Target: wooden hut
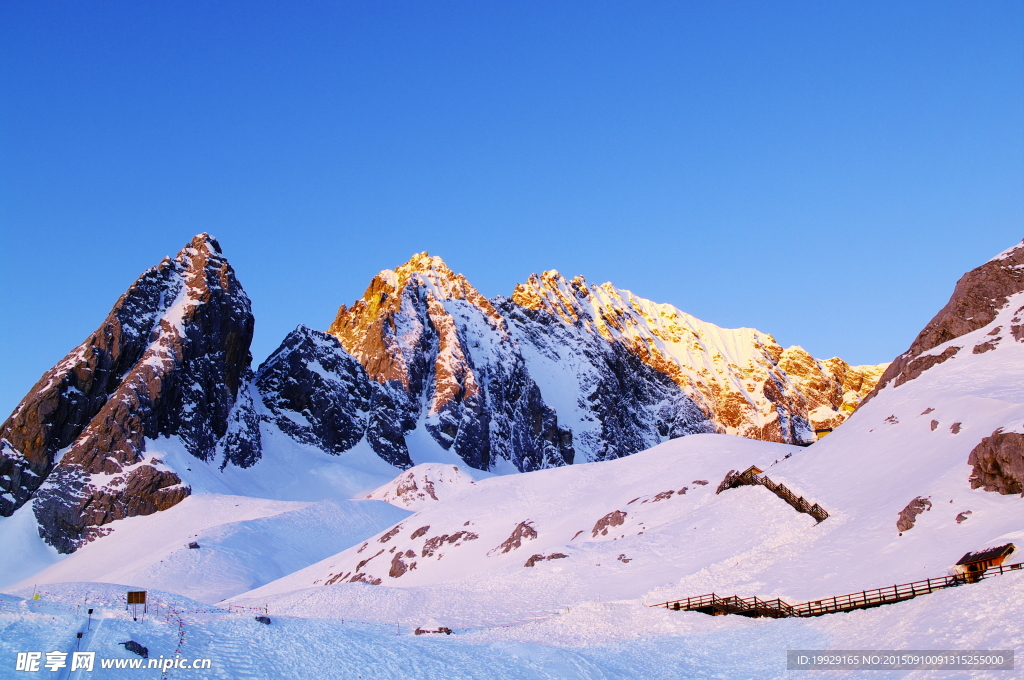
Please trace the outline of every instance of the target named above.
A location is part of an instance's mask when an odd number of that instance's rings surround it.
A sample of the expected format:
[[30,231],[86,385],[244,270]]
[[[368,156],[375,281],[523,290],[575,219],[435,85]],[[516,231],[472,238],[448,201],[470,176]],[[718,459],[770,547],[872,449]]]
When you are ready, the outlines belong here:
[[1003,564],[1007,557],[1014,552],[1015,546],[1012,542],[1001,546],[995,547],[980,551],[966,553],[956,564],[957,571],[967,576],[970,583],[979,580],[986,569]]
[[816,439],[819,440],[823,438],[829,434],[833,432],[833,428],[820,428],[815,430]]

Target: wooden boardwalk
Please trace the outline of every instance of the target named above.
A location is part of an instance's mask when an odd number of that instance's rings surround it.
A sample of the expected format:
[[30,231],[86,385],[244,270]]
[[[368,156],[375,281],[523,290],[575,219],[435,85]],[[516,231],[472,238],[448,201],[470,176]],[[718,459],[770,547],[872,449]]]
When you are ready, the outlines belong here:
[[1010,565],[993,566],[983,572],[946,576],[805,602],[793,605],[786,603],[780,599],[762,600],[756,597],[746,598],[718,596],[714,593],[650,605],[677,611],[697,611],[712,615],[738,614],[743,616],[779,618],[794,617],[809,617],[874,607],[904,601],[945,588],[955,587],[1012,571],[1024,569],[1024,562]]
[[745,485],[761,485],[783,500],[799,512],[811,515],[819,523],[829,517],[829,513],[822,508],[816,503],[812,505],[802,497],[797,495],[784,485],[773,481],[763,474],[761,470],[754,465],[741,473],[729,473],[718,487],[716,495],[725,490]]

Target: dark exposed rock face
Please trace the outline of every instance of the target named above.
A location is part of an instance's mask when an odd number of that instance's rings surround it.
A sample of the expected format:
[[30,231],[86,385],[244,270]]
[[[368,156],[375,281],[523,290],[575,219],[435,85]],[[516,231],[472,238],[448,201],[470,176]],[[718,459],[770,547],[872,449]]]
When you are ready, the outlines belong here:
[[[345,352],[338,339],[300,325],[260,367],[256,383],[264,405],[281,431],[300,441],[317,447],[329,453],[342,453],[358,443],[366,433],[372,390],[371,382],[359,362]],[[396,464],[408,463],[408,456],[396,459],[387,448],[379,452],[384,459]]]
[[120,299],[99,329],[41,379],[0,430],[4,443],[0,466],[6,473],[0,482],[14,501],[0,495],[0,512],[7,516],[34,495],[34,510],[44,539],[65,553],[102,532],[101,527],[116,519],[155,512],[178,503],[190,493],[173,470],[145,455],[145,438],[176,435],[191,454],[204,461],[213,460],[220,440],[234,427],[235,442],[223,444],[225,454],[238,463],[251,462],[258,453],[258,433],[252,434],[253,413],[234,407],[249,370],[253,320],[250,303],[215,240],[204,234],[197,237],[172,260],[168,258],[142,275]]
[[[949,301],[923,329],[908,350],[894,360],[886,370],[872,393],[865,398],[865,402],[891,382],[898,386],[917,377],[926,370],[953,357],[960,348],[950,346],[939,355],[920,356],[924,353],[949,341],[986,326],[996,319],[998,311],[1006,305],[1010,296],[1024,290],[1024,243],[1004,254],[968,272],[959,280]],[[1024,337],[1024,332],[1018,337],[1017,325],[1010,332],[1019,340]],[[981,353],[994,347],[994,340],[990,346],[972,352]]]
[[968,464],[973,466],[970,482],[972,488],[979,488],[1005,495],[1021,493],[1024,497],[1024,434],[1002,432],[998,430],[991,435],[983,439],[971,452],[968,459]]

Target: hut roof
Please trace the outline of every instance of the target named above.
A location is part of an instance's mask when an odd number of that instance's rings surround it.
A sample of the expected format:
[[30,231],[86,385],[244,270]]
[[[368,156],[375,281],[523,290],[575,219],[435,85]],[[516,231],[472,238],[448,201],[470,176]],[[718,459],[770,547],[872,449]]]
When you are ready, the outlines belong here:
[[1004,557],[1013,551],[1015,547],[1013,543],[1009,543],[1005,545],[976,552],[967,552],[956,564],[961,565]]

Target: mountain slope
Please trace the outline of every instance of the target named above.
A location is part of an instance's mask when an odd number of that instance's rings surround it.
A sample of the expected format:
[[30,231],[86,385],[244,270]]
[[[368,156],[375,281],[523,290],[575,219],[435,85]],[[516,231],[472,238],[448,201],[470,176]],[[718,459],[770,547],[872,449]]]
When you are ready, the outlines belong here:
[[[556,403],[559,414],[577,412],[581,430],[595,422],[596,440],[587,461],[615,457],[599,449],[606,430],[622,407],[659,393],[666,395],[657,407],[645,404],[644,413],[629,413],[632,425],[643,429],[641,449],[682,434],[714,431],[770,441],[801,443],[814,441],[814,429],[833,427],[845,420],[881,374],[881,366],[852,367],[837,358],[818,362],[798,346],[783,350],[771,336],[750,328],[724,329],[692,317],[670,305],[654,303],[608,284],[590,285],[581,276],[570,280],[551,270],[518,285],[510,300],[499,307],[509,318],[521,346],[530,348],[528,364],[535,375],[550,375],[542,384],[568,393],[568,398]],[[590,403],[573,403],[573,391],[586,395]],[[579,385],[576,390],[565,390],[564,385]]]
[[[9,516],[29,501],[44,540],[65,554],[104,534],[109,522],[170,508],[190,494],[194,478],[224,494],[259,486],[268,497],[282,497],[274,485],[303,500],[320,500],[329,490],[362,493],[382,483],[381,475],[428,462],[497,473],[522,472],[623,457],[686,434],[721,432],[783,442],[810,442],[813,427],[840,423],[874,382],[879,367],[851,367],[838,359],[818,361],[799,348],[782,349],[768,336],[751,329],[725,330],[607,285],[593,286],[548,272],[518,287],[511,298],[486,299],[439,258],[421,254],[395,270],[382,271],[355,305],[342,307],[327,334],[300,325],[253,374],[249,352],[254,323],[248,299],[215,240],[202,233],[176,255],[143,274],[120,299],[100,328],[42,378],[0,429],[0,514]],[[295,460],[296,451],[308,451],[310,466],[283,468],[265,457]],[[325,478],[309,472],[339,469],[352,469]],[[220,470],[218,482],[209,484],[213,467]],[[263,472],[273,469],[280,476],[271,482]],[[316,451],[338,459],[326,464]]]
[[[374,619],[378,612],[401,611],[459,626],[493,625],[523,620],[601,598],[659,601],[713,592],[800,602],[946,574],[964,553],[1024,539],[1018,482],[1019,450],[999,442],[1024,436],[1024,343],[1005,331],[1020,322],[1024,292],[1009,289],[986,323],[936,344],[920,356],[943,354],[949,347],[970,348],[902,383],[885,386],[828,437],[807,448],[708,434],[683,437],[623,459],[481,480],[451,496],[421,507],[417,514],[360,544],[236,600],[268,602],[284,611]],[[818,524],[761,486],[718,487],[728,474],[757,464],[769,478],[828,510],[829,517]]]

